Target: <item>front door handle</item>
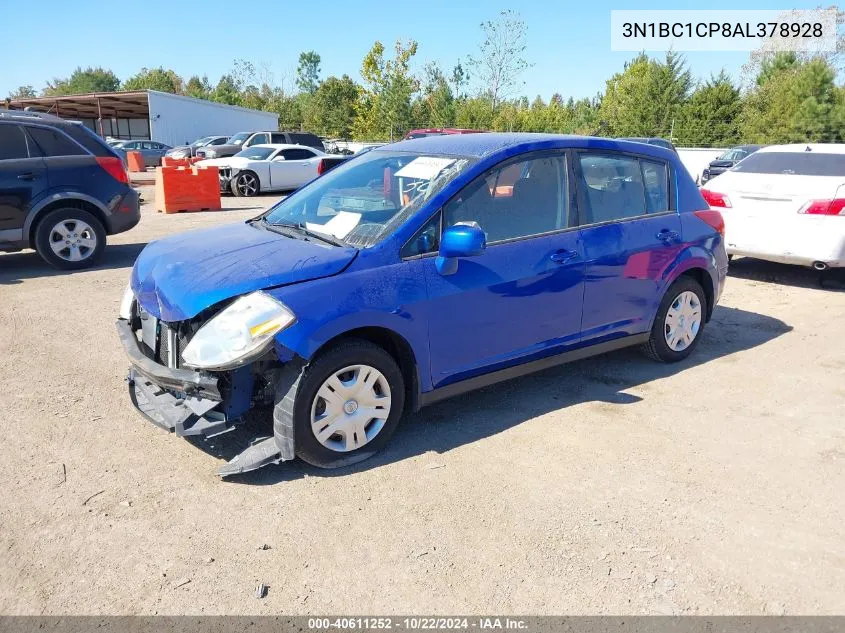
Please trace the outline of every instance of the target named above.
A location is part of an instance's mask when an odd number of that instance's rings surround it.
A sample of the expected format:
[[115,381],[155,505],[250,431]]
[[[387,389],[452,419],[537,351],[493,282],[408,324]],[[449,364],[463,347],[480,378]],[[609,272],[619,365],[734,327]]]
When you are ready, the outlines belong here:
[[679,240],[680,236],[678,232],[671,230],[667,230],[665,229],[656,234],[656,238],[668,244]]
[[557,251],[550,255],[551,261],[558,263],[564,263],[572,260],[578,257],[578,253],[575,251],[563,249]]
[[28,172],[28,173],[21,174],[17,176],[17,179],[25,181],[31,181],[36,179],[36,174],[32,172]]

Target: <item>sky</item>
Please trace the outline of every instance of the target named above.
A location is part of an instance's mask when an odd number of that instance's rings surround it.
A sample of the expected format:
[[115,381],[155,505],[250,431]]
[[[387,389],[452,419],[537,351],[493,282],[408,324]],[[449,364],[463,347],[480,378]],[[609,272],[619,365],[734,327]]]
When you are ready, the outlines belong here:
[[[526,59],[533,65],[524,73],[520,95],[549,97],[557,92],[565,97],[591,97],[602,91],[606,80],[636,54],[610,51],[610,9],[636,8],[624,2],[544,0],[445,0],[407,1],[365,0],[343,1],[233,0],[171,1],[150,0],[140,3],[40,0],[36,14],[31,3],[3,2],[0,44],[0,98],[22,85],[31,84],[39,93],[49,79],[68,77],[77,66],[101,66],[111,69],[123,81],[145,66],[171,68],[186,79],[193,74],[207,75],[212,83],[232,68],[234,59],[249,59],[277,84],[292,91],[299,52],[313,49],[322,56],[321,77],[346,74],[360,81],[360,63],[376,39],[384,42],[388,54],[397,38],[417,40],[416,71],[432,60],[447,70],[477,51],[482,39],[480,22],[495,18],[500,10],[512,8],[519,12],[527,27]],[[723,69],[736,78],[749,55],[743,52],[700,52],[684,54],[695,79],[705,79]],[[771,0],[746,0],[741,4],[714,0],[706,4],[707,9],[771,9]],[[701,9],[701,2],[674,1],[641,3],[636,9]],[[819,3],[790,0],[791,8],[812,8]]]

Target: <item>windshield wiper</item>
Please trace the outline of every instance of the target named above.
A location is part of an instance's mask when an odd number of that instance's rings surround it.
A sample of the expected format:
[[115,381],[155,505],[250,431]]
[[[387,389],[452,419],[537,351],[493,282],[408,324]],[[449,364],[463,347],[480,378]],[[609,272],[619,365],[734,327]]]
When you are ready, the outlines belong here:
[[284,230],[286,229],[296,229],[296,225],[284,224],[277,225],[269,223],[263,215],[247,220],[247,223],[251,225],[258,225],[262,228],[292,239],[307,239],[295,230]]
[[337,246],[344,247],[348,246],[344,241],[337,238],[332,235],[309,229],[303,221],[299,223],[285,223],[273,224],[267,223],[268,228],[274,226],[292,230],[309,237],[315,238],[321,241]]

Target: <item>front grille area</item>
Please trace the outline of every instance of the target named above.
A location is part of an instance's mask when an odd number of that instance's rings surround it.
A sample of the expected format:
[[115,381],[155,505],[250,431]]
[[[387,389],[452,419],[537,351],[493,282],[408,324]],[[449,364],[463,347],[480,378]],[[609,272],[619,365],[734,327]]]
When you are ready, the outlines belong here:
[[189,337],[185,335],[180,335],[180,323],[163,323],[139,307],[139,316],[141,323],[141,339],[142,347],[149,357],[162,365],[172,368],[178,368],[180,363],[180,353],[188,343]]

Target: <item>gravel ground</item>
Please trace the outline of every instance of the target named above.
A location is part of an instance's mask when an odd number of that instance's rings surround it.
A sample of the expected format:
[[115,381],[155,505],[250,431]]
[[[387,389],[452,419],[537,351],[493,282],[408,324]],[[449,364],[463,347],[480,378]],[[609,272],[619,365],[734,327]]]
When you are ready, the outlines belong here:
[[[816,287],[813,272],[746,259],[735,261],[725,294],[694,356],[677,366],[656,365],[630,349],[502,384],[423,411],[404,420],[386,453],[353,468],[325,473],[294,461],[222,482],[214,471],[248,434],[192,444],[156,429],[132,409],[123,379],[128,365],[112,326],[132,262],[148,241],[166,234],[250,217],[277,198],[227,199],[224,212],[162,215],[145,206],[140,226],[111,240],[101,267],[72,274],[57,274],[30,252],[0,256],[0,409],[5,431],[0,469],[0,614],[522,613],[833,614],[845,612],[845,430],[845,292]],[[254,597],[259,582],[270,586],[265,599]]]

